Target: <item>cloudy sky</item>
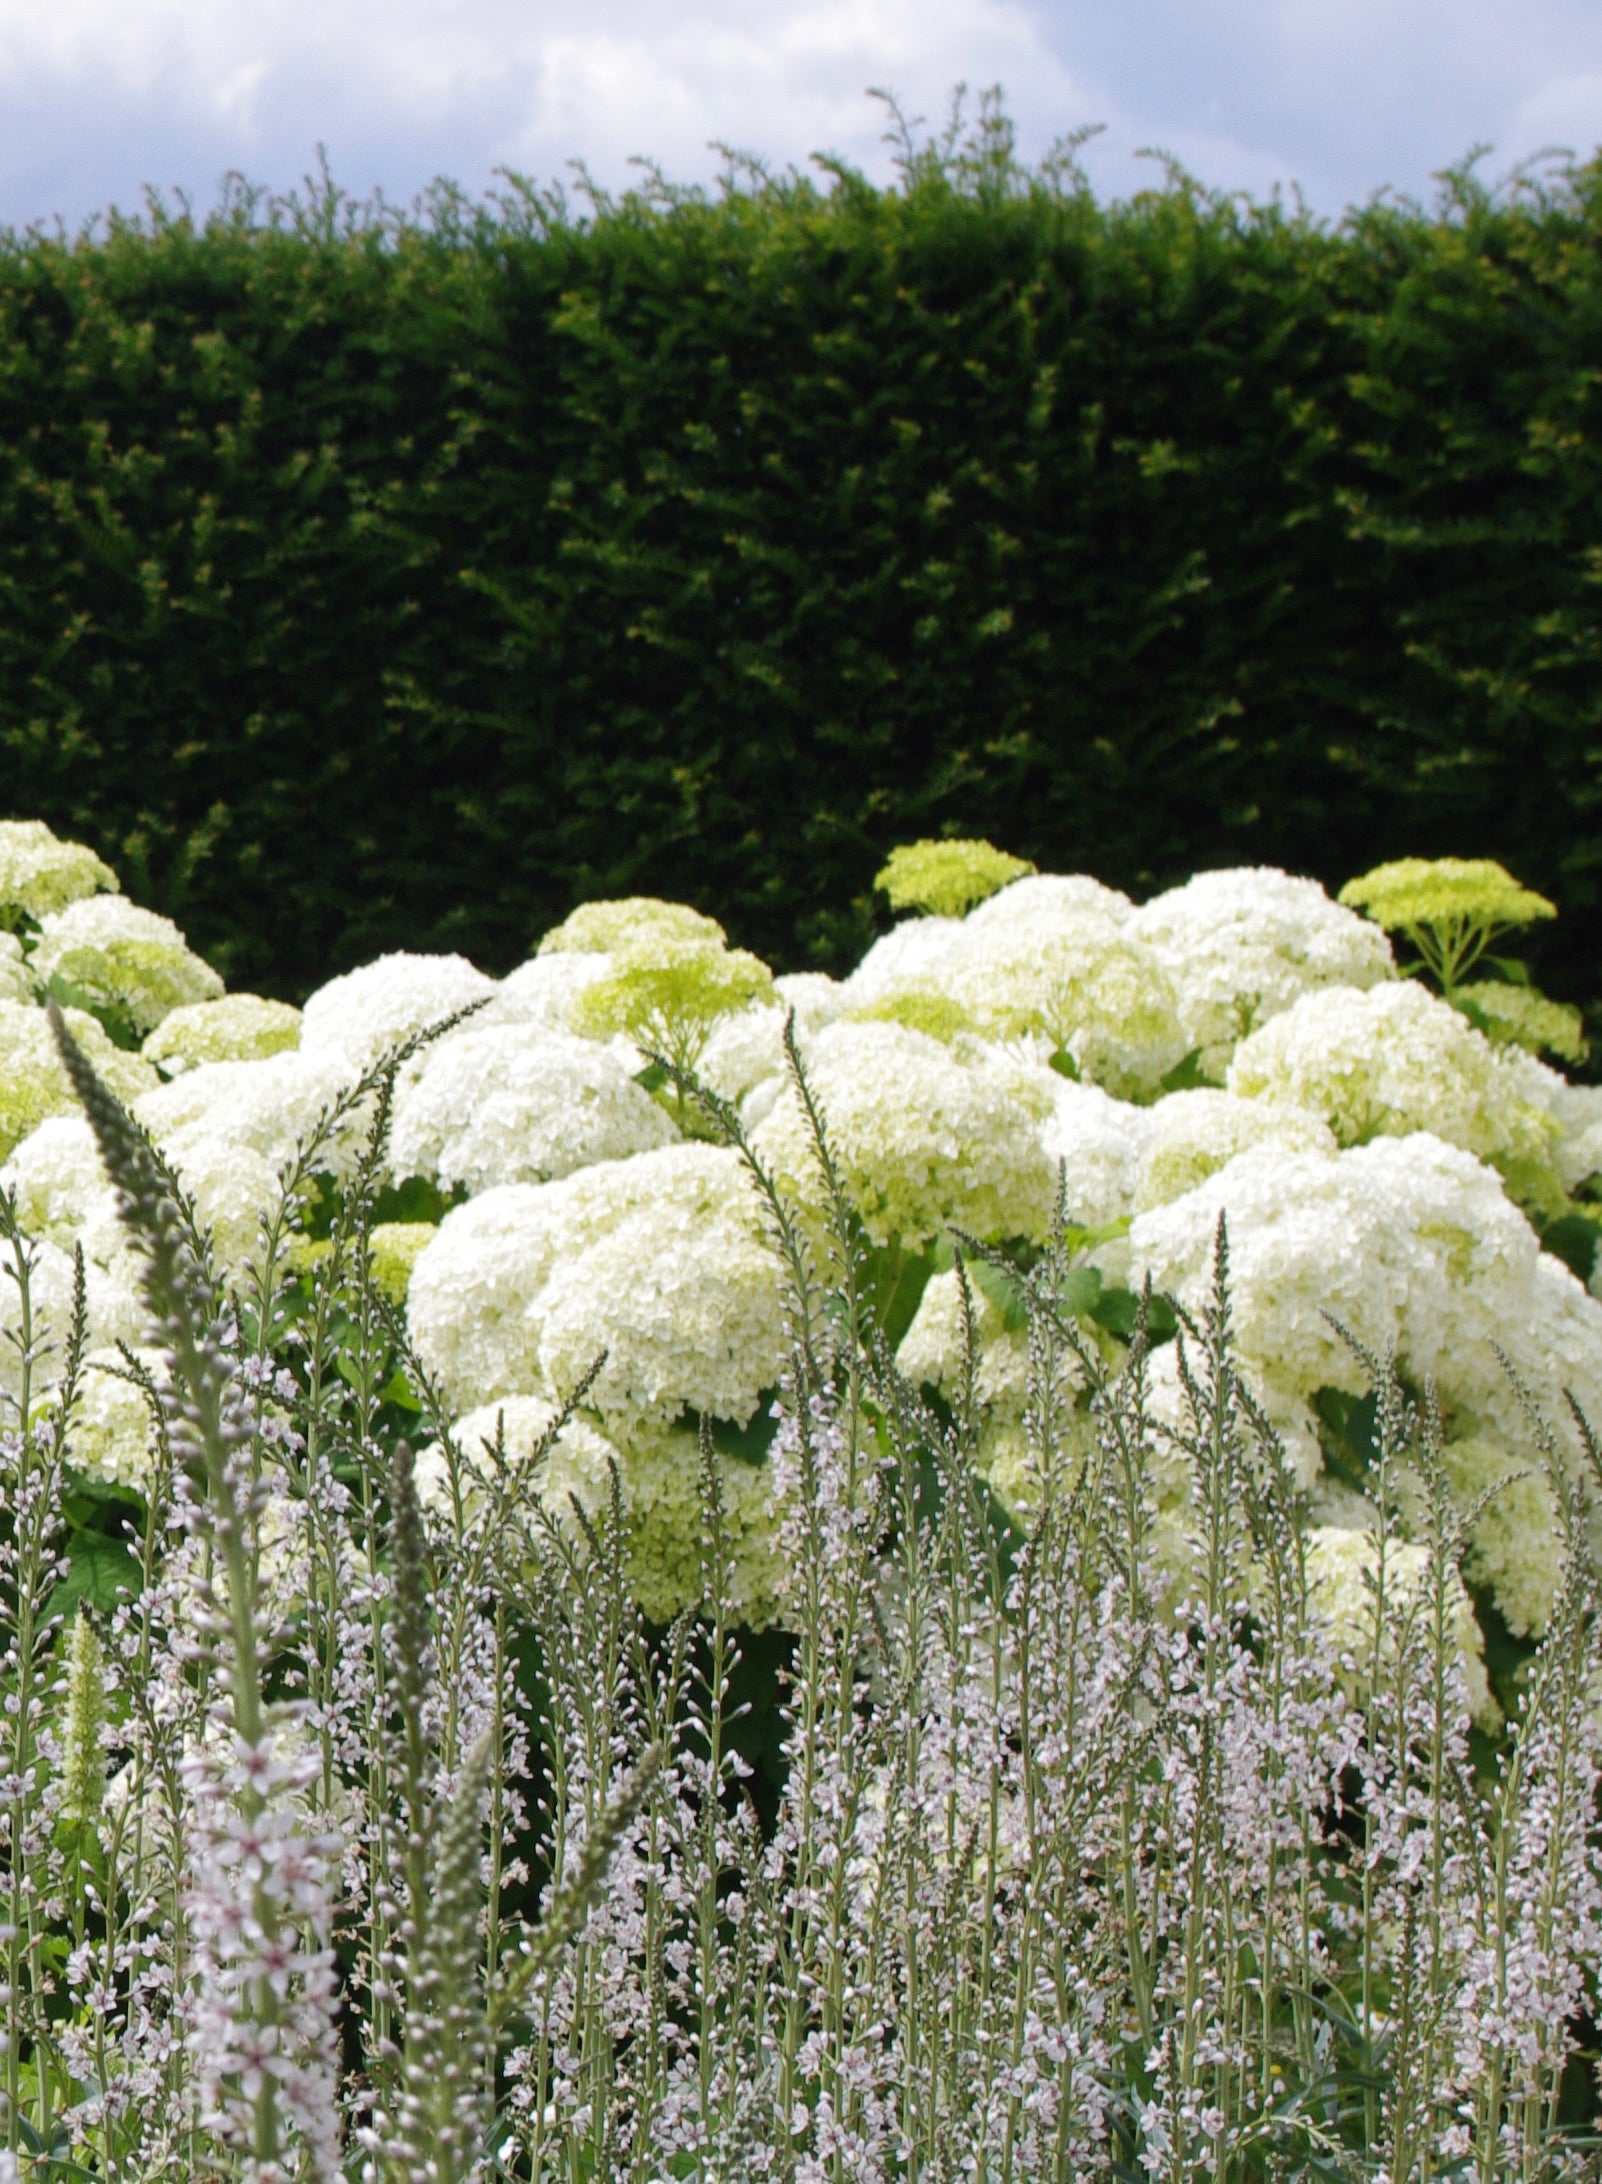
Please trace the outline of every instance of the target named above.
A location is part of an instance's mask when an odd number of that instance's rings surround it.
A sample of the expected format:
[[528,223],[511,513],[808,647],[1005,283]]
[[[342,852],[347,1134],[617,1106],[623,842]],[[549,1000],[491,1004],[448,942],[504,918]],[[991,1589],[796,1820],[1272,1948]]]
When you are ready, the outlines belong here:
[[351,193],[406,203],[436,175],[450,176],[476,195],[502,166],[548,182],[580,159],[608,187],[628,181],[632,154],[656,160],[675,180],[712,180],[720,140],[782,167],[827,152],[888,180],[882,115],[868,88],[892,89],[910,114],[939,122],[955,84],[1002,85],[1026,155],[1085,123],[1104,125],[1084,159],[1100,193],[1123,196],[1155,177],[1136,154],[1160,146],[1211,185],[1262,195],[1293,183],[1328,217],[1384,186],[1428,199],[1433,171],[1488,143],[1493,177],[1554,144],[1589,154],[1602,137],[1602,6],[1592,0],[1414,0],[677,0],[129,0],[0,0],[0,226],[82,221],[112,203],[137,211],[149,184],[211,207],[229,169],[278,191],[295,186],[325,144],[333,178]]

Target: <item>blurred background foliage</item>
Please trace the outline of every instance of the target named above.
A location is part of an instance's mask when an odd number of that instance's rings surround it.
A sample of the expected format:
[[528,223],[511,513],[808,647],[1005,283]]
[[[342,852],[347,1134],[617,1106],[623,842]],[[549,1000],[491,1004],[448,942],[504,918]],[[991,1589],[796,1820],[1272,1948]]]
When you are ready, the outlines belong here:
[[652,171],[623,199],[513,179],[481,204],[443,184],[406,214],[316,180],[286,202],[234,183],[207,217],[160,203],[101,230],[0,236],[0,806],[94,845],[136,899],[176,917],[231,983],[290,998],[384,948],[455,948],[502,972],[579,899],[651,891],[695,903],[780,968],[844,965],[884,919],[871,878],[895,843],[944,832],[988,837],[1049,870],[1083,870],[1140,895],[1216,864],[1278,863],[1331,884],[1397,854],[1496,856],[1565,912],[1531,955],[1548,990],[1589,1000],[1601,921],[1602,161],[1487,189],[1468,164],[1429,209],[1380,198],[1332,228],[1299,210],[1210,195],[1177,169],[1129,203],[1098,204],[1066,146],[1026,169],[995,97],[929,143],[905,134],[891,188],[835,167],[815,181],[733,160],[721,191],[680,190]]

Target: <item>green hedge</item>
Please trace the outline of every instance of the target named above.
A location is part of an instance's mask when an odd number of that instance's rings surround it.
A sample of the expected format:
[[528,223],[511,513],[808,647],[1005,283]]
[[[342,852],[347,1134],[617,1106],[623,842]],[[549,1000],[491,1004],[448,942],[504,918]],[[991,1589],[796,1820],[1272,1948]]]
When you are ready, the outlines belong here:
[[1462,174],[1436,213],[1378,201],[1339,227],[1209,197],[1181,179],[1128,205],[1101,206],[1068,174],[1023,173],[994,114],[964,157],[914,159],[891,191],[841,171],[826,194],[793,177],[706,196],[661,188],[575,216],[522,186],[479,208],[442,189],[414,218],[360,217],[332,191],[267,219],[242,195],[201,223],[160,213],[78,240],[35,233],[0,243],[0,805],[91,841],[238,984],[290,995],[387,946],[457,947],[502,970],[581,896],[648,890],[695,901],[783,967],[850,959],[875,921],[871,875],[896,840],[956,830],[1143,893],[1211,863],[1274,861],[1337,882],[1389,854],[1495,854],[1565,908],[1540,970],[1554,990],[1589,997],[1602,914],[1597,586],[1602,583],[1602,166],[1498,199]]

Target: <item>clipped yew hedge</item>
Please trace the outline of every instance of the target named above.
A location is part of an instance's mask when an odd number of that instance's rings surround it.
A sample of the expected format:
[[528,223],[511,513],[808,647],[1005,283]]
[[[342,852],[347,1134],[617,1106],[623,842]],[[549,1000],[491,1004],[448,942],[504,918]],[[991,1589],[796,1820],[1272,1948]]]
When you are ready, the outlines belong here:
[[1602,165],[1500,196],[1460,174],[1434,211],[1379,200],[1339,225],[1211,197],[1180,180],[1127,204],[1101,205],[1067,171],[1024,172],[995,111],[960,156],[921,155],[888,190],[848,172],[564,206],[521,184],[477,207],[445,188],[405,218],[316,195],[268,208],[237,191],[204,221],[163,212],[87,234],[0,238],[0,802],[93,844],[237,984],[295,997],[335,970],[397,946],[457,949],[502,972],[577,898],[647,892],[695,901],[782,967],[852,961],[875,925],[870,878],[894,842],[950,830],[1143,894],[1210,864],[1273,862],[1331,882],[1397,853],[1497,856],[1565,909],[1538,973],[1554,991],[1590,997],[1602,899],[1597,588],[1602,581]]

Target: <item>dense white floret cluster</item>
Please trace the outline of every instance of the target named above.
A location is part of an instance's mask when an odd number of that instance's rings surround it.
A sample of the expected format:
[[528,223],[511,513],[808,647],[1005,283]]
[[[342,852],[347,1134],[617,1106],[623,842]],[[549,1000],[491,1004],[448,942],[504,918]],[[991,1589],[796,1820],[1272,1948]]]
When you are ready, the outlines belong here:
[[1204,1072],[1218,1077],[1239,1040],[1312,990],[1334,986],[1365,989],[1396,975],[1387,935],[1374,923],[1331,901],[1317,883],[1266,867],[1205,872],[1149,901],[1131,916],[1128,930],[1151,946],[1171,978],[1188,1051],[1197,1051]]
[[353,1080],[375,1064],[386,1051],[422,1029],[442,1022],[475,1002],[491,1000],[497,984],[461,956],[393,953],[331,981],[309,996],[302,1015],[301,1046],[306,1053],[335,1060]]
[[[914,1245],[930,1240],[953,1223],[985,1239],[1044,1235],[1052,1214],[1056,1178],[1040,1133],[1053,1109],[1052,1076],[982,1054],[960,1055],[925,1034],[888,1022],[835,1022],[816,1034],[806,1055],[810,1086],[823,1115],[842,1178],[872,1239]],[[754,1148],[788,1187],[804,1199],[817,1200],[820,1188],[811,1130],[797,1096],[787,1091],[753,1133]]]
[[1135,1196],[1141,1211],[1166,1204],[1200,1185],[1239,1155],[1257,1146],[1272,1145],[1289,1152],[1333,1155],[1337,1148],[1334,1134],[1319,1115],[1304,1108],[1242,1098],[1221,1090],[1197,1089],[1173,1093],[1148,1110]]
[[1529,1097],[1532,1065],[1527,1057],[1494,1047],[1460,1013],[1411,980],[1369,988],[1334,987],[1306,995],[1242,1042],[1228,1067],[1227,1088],[1240,1096],[1305,1109],[1322,1116],[1343,1145],[1359,1145],[1377,1137],[1424,1131],[1496,1164],[1546,1163],[1555,1151],[1556,1129],[1548,1111]]
[[124,1010],[136,1031],[148,1034],[176,1007],[218,998],[223,992],[222,978],[187,946],[183,934],[173,922],[110,894],[86,897],[44,917],[31,968],[41,986],[58,979],[92,1005]]
[[141,1053],[169,1076],[212,1062],[261,1060],[299,1045],[301,1012],[290,1005],[245,992],[177,1006],[144,1040]]
[[418,1057],[397,1089],[390,1143],[391,1164],[397,1176],[424,1175],[474,1195],[498,1184],[545,1182],[602,1161],[618,1160],[668,1144],[677,1134],[665,1111],[642,1089],[608,1047],[536,1023],[479,1025],[474,1020]]
[[[8,1153],[38,1125],[52,1116],[77,1114],[78,1103],[58,1059],[46,1015],[39,1006],[0,999],[0,1157]],[[160,1082],[154,1067],[138,1056],[117,1048],[95,1018],[71,1007],[64,1012],[68,1024],[102,1078],[125,1103],[136,1100]]]
[[671,1424],[688,1408],[743,1424],[752,1418],[781,1354],[778,1267],[761,1228],[755,1192],[736,1153],[708,1145],[672,1144],[628,1159],[600,1163],[556,1182],[493,1187],[449,1213],[413,1270],[407,1310],[419,1355],[454,1399],[470,1406],[521,1393],[564,1399],[605,1352],[587,1399],[608,1432],[626,1439],[646,1426]]
[[1590,1415],[1602,1418],[1602,1309],[1565,1265],[1545,1253],[1493,1170],[1465,1152],[1423,1132],[1325,1155],[1260,1146],[1243,1154],[1180,1199],[1136,1217],[1128,1237],[1133,1274],[1195,1305],[1207,1294],[1219,1218],[1228,1217],[1234,1325],[1241,1353],[1307,1482],[1322,1464],[1312,1400],[1322,1387],[1361,1392],[1367,1377],[1329,1315],[1379,1358],[1394,1351],[1403,1370],[1420,1383],[1433,1378],[1448,1409],[1494,1431],[1509,1448],[1524,1444],[1521,1406],[1497,1354],[1499,1345],[1532,1389],[1571,1389]]

